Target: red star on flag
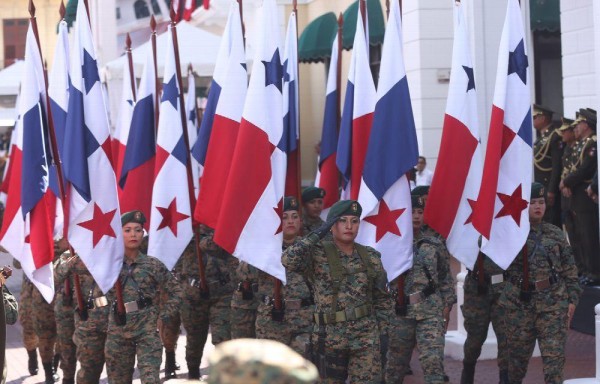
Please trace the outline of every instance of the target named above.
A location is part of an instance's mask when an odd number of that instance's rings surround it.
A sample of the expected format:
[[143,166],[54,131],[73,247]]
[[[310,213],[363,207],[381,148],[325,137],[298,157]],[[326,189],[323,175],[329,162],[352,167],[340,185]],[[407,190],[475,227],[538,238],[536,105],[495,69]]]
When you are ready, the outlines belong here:
[[365,218],[364,220],[372,224],[376,227],[376,243],[388,232],[401,237],[400,231],[396,222],[406,209],[407,208],[403,208],[391,211],[385,201],[382,198],[377,215],[373,215]]
[[281,199],[278,204],[277,207],[273,208],[277,215],[280,220],[280,222],[277,230],[275,234],[276,235],[282,232],[282,220],[281,220],[283,212],[283,199]]
[[97,245],[103,236],[107,236],[111,237],[116,238],[116,235],[113,228],[112,229],[111,223],[116,212],[116,209],[108,212],[104,213],[99,206],[95,202],[94,207],[94,211],[92,219],[84,222],[78,223],[78,225],[89,230],[93,232],[93,248]]
[[520,183],[519,185],[511,195],[501,194],[503,193],[497,193],[498,196],[503,204],[502,209],[498,213],[495,218],[498,218],[510,215],[519,227],[520,225],[521,212],[528,207],[528,202],[522,198],[522,187]]
[[471,213],[468,217],[464,224],[465,225],[471,223],[472,221],[473,212],[475,211],[476,201],[477,200],[467,199],[467,201],[471,209]]
[[176,197],[171,202],[168,207],[156,207],[162,216],[162,220],[160,224],[157,229],[158,230],[163,228],[168,227],[175,236],[177,236],[177,223],[190,217],[189,215],[184,214],[177,211]]

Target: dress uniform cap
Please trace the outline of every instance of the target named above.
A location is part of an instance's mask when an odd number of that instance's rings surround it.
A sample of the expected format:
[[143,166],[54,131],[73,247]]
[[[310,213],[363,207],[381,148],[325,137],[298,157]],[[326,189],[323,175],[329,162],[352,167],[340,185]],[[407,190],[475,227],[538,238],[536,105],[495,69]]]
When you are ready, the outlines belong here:
[[263,339],[237,339],[220,343],[209,357],[209,376],[207,382],[211,384],[223,383],[234,384],[293,384],[316,383],[318,376],[318,371],[313,364],[284,344],[275,341]]
[[412,207],[413,209],[417,208],[424,209],[425,205],[425,199],[420,195],[413,195],[415,194],[411,195]]
[[596,130],[597,116],[596,110],[589,108],[583,108],[579,110],[579,115],[575,123],[578,123],[584,121],[595,131]]
[[357,201],[353,200],[342,200],[335,203],[330,209],[327,216],[327,221],[331,220],[331,219],[347,215],[352,216],[356,216],[360,217],[362,211],[362,207]]
[[423,185],[422,186],[418,186],[414,188],[411,192],[411,195],[422,196],[428,195],[430,187],[431,186],[427,186]]
[[543,106],[536,104],[534,104],[533,113],[533,117],[537,117],[536,116],[541,114],[545,115],[551,118],[554,112],[551,110]]
[[121,216],[121,220],[122,226],[126,225],[126,224],[131,222],[136,223],[143,225],[146,223],[146,219],[144,215],[141,211],[137,210],[133,210],[135,211],[130,211],[125,213]]
[[292,210],[298,210],[298,202],[295,196],[288,196],[284,198],[283,208],[283,212],[289,211]]
[[562,132],[568,129],[572,129],[575,121],[572,119],[570,119],[563,117],[561,119],[562,124],[558,129],[558,131]]
[[303,204],[304,203],[306,203],[314,199],[319,198],[324,198],[326,193],[324,189],[312,186],[304,189],[301,196]]
[[546,197],[546,193],[544,185],[538,182],[533,182],[535,183],[532,183],[531,191],[531,195],[530,197],[531,199],[543,197],[545,198]]

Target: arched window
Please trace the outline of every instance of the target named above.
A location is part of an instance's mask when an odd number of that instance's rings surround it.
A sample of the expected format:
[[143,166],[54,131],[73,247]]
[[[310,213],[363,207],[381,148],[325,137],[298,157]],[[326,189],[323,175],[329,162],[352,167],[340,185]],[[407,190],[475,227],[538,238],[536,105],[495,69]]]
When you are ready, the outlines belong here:
[[148,7],[147,2],[144,0],[136,0],[134,4],[134,9],[136,18],[139,19],[150,17],[150,11]]
[[151,4],[152,8],[154,14],[157,15],[161,14],[161,10],[159,4],[158,5],[158,0],[151,0]]

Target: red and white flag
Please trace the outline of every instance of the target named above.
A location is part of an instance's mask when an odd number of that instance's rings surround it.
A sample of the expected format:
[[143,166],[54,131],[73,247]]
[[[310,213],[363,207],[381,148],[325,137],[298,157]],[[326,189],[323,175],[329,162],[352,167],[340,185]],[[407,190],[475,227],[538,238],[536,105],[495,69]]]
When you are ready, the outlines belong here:
[[481,182],[482,168],[482,156],[480,142],[475,81],[470,51],[470,37],[461,2],[456,2],[454,9],[454,25],[455,33],[453,49],[453,57],[447,104],[439,155],[437,164],[425,209],[425,222],[445,238],[449,252],[469,268],[473,267],[479,251],[478,239],[479,234],[471,222],[472,207],[477,198]]
[[190,22],[192,14],[196,8],[196,0],[186,0],[183,12],[183,19]]
[[285,282],[285,271],[281,263],[281,253],[282,237],[281,220],[286,169],[286,154],[277,147],[283,132],[282,97],[283,70],[278,40],[279,32],[279,18],[275,0],[264,0],[262,8],[261,31],[258,37],[253,69],[228,179],[223,197],[223,201],[214,237],[214,241],[227,251],[242,260]]
[[212,228],[216,228],[223,200],[223,195],[232,163],[231,163],[237,139],[248,86],[244,43],[238,3],[231,3],[228,20],[221,43],[205,110],[203,116],[197,139],[192,149],[192,156],[200,165],[200,192],[194,214],[196,220]]
[[122,267],[124,249],[115,175],[111,163],[111,143],[107,110],[105,106],[91,31],[84,2],[79,1],[77,9],[77,22],[73,35],[70,59],[70,69],[71,83],[62,160],[66,180],[69,184],[68,191],[69,209],[68,240],[84,263],[103,292],[107,292],[114,286]]
[[342,175],[342,198],[357,200],[359,194],[360,186],[377,97],[369,62],[369,39],[368,32],[363,25],[363,19],[360,7],[358,7],[357,23],[346,91],[339,135],[336,163]]
[[180,95],[176,72],[174,44],[170,25],[168,32],[169,36],[167,48],[164,74],[163,93],[161,98],[156,147],[155,176],[152,198],[152,203],[149,234],[148,254],[159,259],[171,270],[191,240],[193,233],[192,226],[189,178],[187,172],[187,164],[189,153],[186,147],[180,107]]
[[11,168],[11,181],[9,185],[5,214],[0,234],[0,244],[21,263],[24,272],[39,290],[47,302],[51,302],[54,295],[54,286],[52,262],[54,254],[53,249],[53,219],[49,207],[54,196],[48,189],[48,152],[46,136],[47,129],[45,117],[46,113],[42,100],[45,100],[44,70],[36,39],[30,24],[27,34],[25,50],[25,70],[19,104],[20,123],[13,133],[15,137]]
[[528,210],[532,178],[531,163],[533,154],[532,147],[532,126],[530,88],[528,69],[528,61],[522,15],[518,0],[509,0],[499,49],[498,66],[489,133],[481,187],[472,217],[473,226],[484,236],[481,250],[503,269],[507,268],[521,250],[526,241],[530,228]]

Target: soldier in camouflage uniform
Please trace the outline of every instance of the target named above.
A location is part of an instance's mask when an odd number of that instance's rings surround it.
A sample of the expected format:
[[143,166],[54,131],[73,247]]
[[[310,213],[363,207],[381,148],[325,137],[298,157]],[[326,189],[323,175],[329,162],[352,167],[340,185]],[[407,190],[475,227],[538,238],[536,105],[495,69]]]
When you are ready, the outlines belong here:
[[209,300],[202,298],[199,283],[199,261],[195,249],[196,243],[193,239],[185,249],[180,259],[175,267],[176,275],[182,288],[181,320],[186,331],[187,336],[186,341],[186,361],[188,368],[188,378],[193,379],[200,379],[200,364],[202,357],[205,344],[208,336],[209,322]]
[[13,325],[17,322],[18,318],[18,310],[19,306],[17,301],[13,294],[9,291],[7,286],[2,284],[2,290],[3,302],[5,310],[5,321],[7,325]]
[[213,240],[214,230],[202,225],[200,227],[200,248],[206,260],[206,277],[209,291],[208,308],[209,320],[211,331],[212,342],[215,346],[220,343],[231,339],[231,326],[230,322],[231,308],[231,299],[234,291],[235,271],[238,264],[238,260],[216,244]]
[[[181,313],[180,308],[176,308],[174,313],[167,314],[166,318],[170,319],[170,323],[164,323],[160,320],[162,316],[162,312],[168,310],[165,306],[169,299],[166,291],[162,290],[159,295],[160,304],[159,305],[161,316],[159,316],[158,326],[159,334],[165,350],[165,381],[176,377],[176,370],[180,369],[175,358],[175,352],[177,348],[177,343],[180,333],[180,328],[182,323],[181,318]],[[182,270],[183,260],[183,254],[177,262],[172,271],[173,275],[177,278],[177,282],[181,285],[181,289],[182,297],[179,298],[183,302],[183,294],[185,286],[180,278]]]
[[561,227],[559,188],[561,170],[562,150],[560,132],[552,125],[552,111],[539,105],[534,105],[533,112],[533,125],[538,133],[538,135],[533,146],[534,160],[534,180],[541,183],[546,187],[548,199],[548,208],[546,212],[545,220],[557,226]]
[[76,356],[80,366],[76,374],[78,384],[93,383],[98,383],[105,363],[105,344],[107,336],[108,319],[110,306],[107,298],[100,289],[82,261],[77,255],[73,257],[70,252],[65,252],[61,258],[55,270],[55,282],[62,285],[66,281],[70,281],[69,285],[74,286],[73,280],[76,274],[79,279],[84,308],[80,309],[73,296],[75,312],[75,329],[72,339],[76,347]]
[[[160,383],[159,374],[162,355],[162,345],[156,329],[159,313],[157,298],[157,291],[166,290],[169,300],[165,304],[165,310],[160,314],[164,323],[171,321],[167,317],[176,311],[176,307],[180,305],[181,287],[159,259],[143,254],[139,251],[143,235],[143,225],[146,220],[141,211],[132,211],[122,215],[123,235],[125,246],[125,257],[119,279],[122,287],[122,297],[126,313],[119,313],[116,301],[110,314],[105,350],[108,378],[112,384],[131,383],[136,359],[141,381],[146,384]],[[114,287],[110,292],[112,299],[117,298]]]
[[220,383],[237,384],[315,384],[319,375],[315,366],[285,345],[271,340],[238,339],[226,342],[216,347],[209,359],[210,367],[208,382],[214,384]]
[[582,258],[583,272],[588,278],[585,284],[600,284],[600,247],[598,213],[598,205],[588,196],[586,189],[591,183],[592,178],[597,170],[597,145],[595,132],[596,128],[596,111],[589,109],[580,109],[575,132],[580,139],[580,143],[577,148],[576,161],[572,171],[562,180],[563,194],[571,194],[571,206],[575,216],[575,226],[578,233],[578,238]]
[[472,270],[469,270],[464,282],[464,303],[461,307],[464,319],[464,325],[467,335],[463,348],[464,352],[463,369],[461,379],[461,384],[474,384],[475,365],[481,353],[482,346],[487,337],[490,322],[495,332],[498,345],[497,361],[499,370],[500,384],[508,384],[508,347],[506,343],[506,332],[504,324],[504,312],[499,299],[505,284],[503,270],[484,254],[480,252]]
[[326,191],[321,188],[311,186],[304,189],[301,196],[303,207],[303,212],[302,219],[303,229],[302,234],[305,235],[317,229],[324,223],[320,216],[323,209],[323,201]]
[[444,247],[442,243],[434,237],[423,237],[422,231],[424,202],[422,197],[413,196],[412,210],[414,238],[414,255],[412,268],[399,277],[390,282],[390,286],[395,291],[396,315],[392,316],[390,327],[390,339],[385,376],[386,383],[402,383],[415,345],[418,349],[426,383],[444,383],[444,369],[443,365],[444,337],[450,312],[456,300],[456,296],[448,258],[442,251]]
[[234,291],[231,302],[231,335],[232,339],[245,338],[256,338],[256,330],[255,326],[257,313],[257,309],[260,303],[260,298],[258,294],[258,270],[247,263],[240,262],[236,269],[235,275],[238,282],[237,289]]
[[[56,347],[57,353],[60,357],[60,366],[63,372],[63,384],[74,383],[77,359],[76,352],[76,346],[73,340],[73,336],[75,329],[75,325],[73,299],[74,292],[72,279],[68,277],[63,284],[58,284],[58,279],[55,279],[56,287],[54,306],[57,330],[57,340]],[[62,262],[66,262],[66,258],[70,257],[70,253],[63,253],[63,255],[59,258],[55,264],[55,272]]]
[[[303,274],[313,286],[316,306],[315,319],[315,336],[313,343],[323,383],[345,383],[347,378],[351,383],[378,383],[382,380],[380,348],[380,336],[387,331],[391,313],[391,302],[386,287],[387,278],[381,262],[381,254],[372,248],[363,246],[354,242],[358,232],[362,208],[358,202],[351,200],[342,200],[333,205],[328,214],[327,223],[301,240],[290,246],[283,252],[282,263],[287,270]],[[334,241],[321,241],[331,229]]]
[[[286,286],[281,289],[282,308],[278,311],[274,305],[274,292],[275,278],[262,271],[259,271],[258,282],[258,294],[262,299],[258,309],[256,324],[256,333],[258,338],[275,340],[287,345],[300,354],[305,354],[310,341],[310,336],[313,326],[314,303],[312,289],[306,277],[299,273],[286,270]],[[282,223],[283,239],[283,251],[297,241],[301,226],[301,219],[298,211],[299,205],[297,199],[291,195],[284,198]]]
[[[23,343],[28,355],[28,368],[30,375],[37,375],[38,371],[38,364],[37,349],[39,342],[34,323],[34,309],[33,296],[36,288],[24,273],[22,277],[22,282],[19,300],[19,309],[18,313],[19,321],[22,327],[23,333]],[[18,268],[20,268],[20,264],[16,262],[13,264]]]
[[542,221],[545,209],[544,185],[533,183],[531,190],[531,200],[529,208],[529,216],[531,227],[526,245],[527,259],[520,253],[507,270],[507,282],[500,301],[505,308],[507,333],[507,341],[509,348],[509,383],[521,383],[526,374],[528,363],[532,355],[536,340],[539,344],[542,358],[545,383],[554,384],[563,383],[563,371],[565,360],[565,347],[568,328],[581,292],[577,279],[577,271],[570,248],[566,241],[563,233],[559,228]]

